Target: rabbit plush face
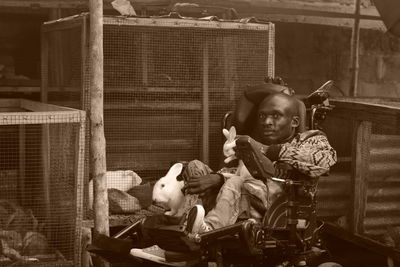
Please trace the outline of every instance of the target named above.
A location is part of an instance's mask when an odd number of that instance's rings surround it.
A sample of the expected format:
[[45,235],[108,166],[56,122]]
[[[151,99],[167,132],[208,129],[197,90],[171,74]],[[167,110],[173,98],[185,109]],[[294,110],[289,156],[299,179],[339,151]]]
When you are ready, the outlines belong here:
[[[234,126],[232,126],[229,130],[229,132],[227,129],[223,129],[223,133],[227,140],[225,142],[223,146],[223,153],[226,158],[225,158],[224,162],[227,163],[237,158],[236,155],[236,151],[235,153],[234,147],[236,147],[236,141],[237,139],[236,130]],[[239,160],[239,164],[236,172],[234,175],[243,177],[247,177],[251,176],[248,170],[244,164],[242,160]],[[232,176],[232,174],[227,173],[222,175],[228,177]]]
[[182,171],[183,167],[183,163],[176,163],[171,167],[166,175],[158,180],[155,184],[153,190],[152,198],[154,202],[161,204],[170,208],[170,211],[165,212],[166,215],[170,215],[172,216],[176,214],[184,202],[185,197],[182,191],[184,185],[184,181],[178,181],[177,177]]
[[223,153],[226,158],[225,158],[224,162],[227,163],[228,163],[236,158],[234,149],[233,149],[236,145],[236,130],[234,126],[233,126],[228,130],[224,128],[223,131],[223,133],[227,140],[225,142],[223,148]]

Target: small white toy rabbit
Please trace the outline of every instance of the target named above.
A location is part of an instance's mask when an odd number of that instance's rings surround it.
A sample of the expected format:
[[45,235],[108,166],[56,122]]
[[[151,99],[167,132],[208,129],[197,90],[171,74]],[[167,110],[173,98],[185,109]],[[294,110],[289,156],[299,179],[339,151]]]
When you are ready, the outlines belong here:
[[[223,153],[226,158],[225,157],[224,163],[228,163],[233,160],[236,159],[236,154],[233,148],[236,146],[236,141],[237,139],[236,134],[236,130],[234,126],[230,126],[232,127],[228,130],[224,128],[223,133],[227,140],[225,142],[223,146]],[[237,170],[235,174],[230,174],[224,173],[223,175],[227,177],[230,177],[234,175],[238,176],[245,177],[251,176],[248,170],[244,164],[242,160],[239,159],[239,164]]]
[[159,203],[166,206],[170,208],[170,210],[165,212],[166,215],[175,216],[178,212],[178,211],[185,201],[185,196],[182,191],[182,189],[184,186],[184,181],[178,181],[177,176],[182,172],[183,168],[183,163],[176,163],[171,167],[166,175],[158,180],[155,184],[153,190],[152,198],[154,202]]
[[[141,184],[142,180],[134,171],[130,170],[120,170],[116,171],[107,171],[106,175],[107,189],[114,188],[124,192],[126,192],[133,187]],[[89,207],[93,209],[93,180],[90,180],[89,185]]]

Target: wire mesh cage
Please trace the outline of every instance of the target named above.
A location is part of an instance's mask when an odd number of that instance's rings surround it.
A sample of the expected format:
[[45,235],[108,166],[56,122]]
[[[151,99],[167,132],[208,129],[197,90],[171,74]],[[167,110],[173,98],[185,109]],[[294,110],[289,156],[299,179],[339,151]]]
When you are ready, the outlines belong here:
[[78,266],[80,251],[80,227],[82,219],[84,132],[85,112],[69,108],[65,108],[22,99],[0,99],[0,238],[2,250],[0,254],[0,266],[58,266]]
[[[222,141],[221,122],[225,112],[232,110],[243,89],[249,84],[262,83],[264,76],[274,74],[274,25],[270,23],[257,23],[250,20],[232,21],[175,18],[171,17],[130,18],[105,16],[103,32],[104,54],[104,121],[108,170],[128,169],[133,170],[143,177],[155,179],[164,174],[172,162],[196,159],[201,159],[215,168],[219,165],[222,154]],[[42,87],[45,96],[51,102],[76,107],[89,111],[89,81],[90,76],[88,43],[89,23],[87,13],[47,23],[42,26]]]
[[321,189],[321,181],[324,189],[319,191],[320,211],[334,219],[335,222],[345,230],[375,241],[386,247],[390,247],[399,250],[400,216],[399,210],[400,204],[400,166],[399,162],[400,154],[400,137],[399,124],[400,104],[397,100],[393,101],[370,99],[360,99],[339,98],[333,100],[334,109],[329,115],[325,123],[325,130],[333,147],[337,150],[339,161],[326,179],[320,181],[319,189]]

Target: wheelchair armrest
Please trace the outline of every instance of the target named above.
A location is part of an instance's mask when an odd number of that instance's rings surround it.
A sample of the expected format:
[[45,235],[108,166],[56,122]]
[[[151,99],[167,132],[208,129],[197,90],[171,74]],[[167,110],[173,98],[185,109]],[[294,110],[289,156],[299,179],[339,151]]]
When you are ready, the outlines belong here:
[[267,157],[262,153],[259,146],[257,142],[253,141],[255,140],[248,136],[240,136],[236,142],[236,153],[238,158],[242,160],[244,164],[252,176],[257,179],[262,180],[265,184],[267,179],[268,179],[274,175],[275,171],[271,163]]

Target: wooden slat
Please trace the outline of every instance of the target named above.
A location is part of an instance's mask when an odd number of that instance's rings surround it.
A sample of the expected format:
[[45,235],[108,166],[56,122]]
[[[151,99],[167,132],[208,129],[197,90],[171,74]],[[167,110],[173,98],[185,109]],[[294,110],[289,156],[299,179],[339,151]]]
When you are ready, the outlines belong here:
[[201,110],[201,104],[197,102],[175,102],[177,103],[169,102],[139,102],[137,103],[105,103],[104,108],[105,110],[109,110],[116,109],[114,110],[129,109],[140,109],[161,110],[189,110],[187,111],[194,110]]
[[[0,0],[0,6],[9,7],[21,7],[40,8],[38,7],[45,8],[88,8],[88,0]],[[136,0],[135,3],[136,4],[144,5],[142,4],[168,6],[171,1],[169,0]],[[114,0],[103,0],[105,9],[109,9],[113,7],[109,4]]]
[[[107,164],[108,170],[130,169],[134,171],[153,170],[167,170],[171,165],[171,163],[178,161],[189,161],[197,158],[201,155],[193,149],[191,150],[181,150],[158,152],[141,152],[133,153],[135,152],[127,153],[111,153],[107,152]],[[160,177],[153,177],[157,179]]]
[[41,91],[41,87],[37,86],[0,86],[0,92],[9,93],[37,93]]
[[105,113],[105,129],[107,140],[131,140],[132,142],[135,140],[145,140],[158,139],[162,140],[175,139],[198,139],[200,135],[200,118],[187,114],[174,112],[158,116],[141,111],[140,113],[128,112],[124,114],[119,113]]
[[203,64],[202,69],[203,73],[202,108],[202,160],[205,164],[209,164],[209,116],[210,118],[209,109],[209,45],[206,40],[203,44]]
[[197,145],[196,141],[192,139],[174,139],[170,140],[166,139],[162,140],[124,140],[112,139],[107,141],[107,152],[111,153],[114,152],[118,152],[147,151],[149,152],[171,150],[173,151],[178,150],[189,150],[194,149]]
[[[42,25],[41,32],[46,33],[52,31],[57,32],[55,31],[67,30],[72,28],[76,28],[80,27],[84,18],[83,16],[79,15],[74,15],[76,16],[68,17],[66,20],[65,18],[57,20],[46,22]],[[67,19],[70,18],[72,19]]]
[[20,103],[21,107],[27,110],[37,112],[49,112],[47,111],[56,112],[58,111],[63,112],[76,112],[77,110],[72,108],[60,106],[33,101],[22,99]]
[[0,99],[0,107],[5,108],[21,108],[21,100],[19,99]]
[[367,186],[369,171],[368,172],[369,160],[370,141],[372,124],[367,121],[355,121],[353,128],[353,140],[352,163],[352,177],[351,181],[352,189],[352,216],[350,225],[353,233],[363,233],[363,226],[365,215],[365,208],[367,197]]

